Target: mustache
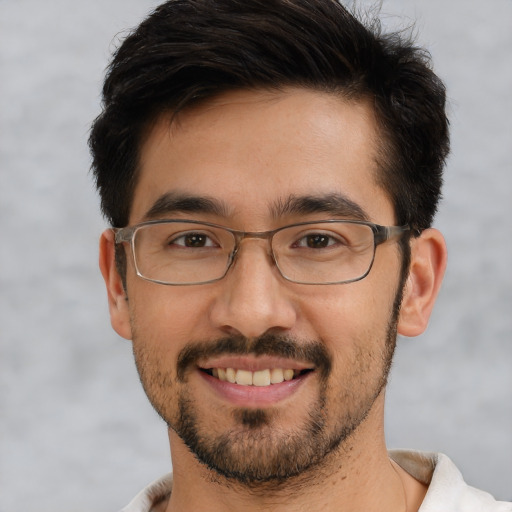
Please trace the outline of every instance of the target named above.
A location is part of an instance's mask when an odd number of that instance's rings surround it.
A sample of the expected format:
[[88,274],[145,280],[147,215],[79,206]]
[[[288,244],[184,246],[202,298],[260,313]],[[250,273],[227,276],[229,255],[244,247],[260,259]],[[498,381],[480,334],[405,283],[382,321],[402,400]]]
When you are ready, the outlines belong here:
[[230,336],[211,341],[191,343],[184,347],[179,353],[177,363],[177,379],[184,383],[186,372],[189,368],[197,365],[200,360],[223,355],[247,355],[260,356],[264,355],[292,359],[312,364],[319,371],[322,378],[326,379],[331,371],[332,360],[325,346],[317,340],[309,341],[301,341],[292,337],[280,335],[266,334],[259,337],[250,339],[243,336]]

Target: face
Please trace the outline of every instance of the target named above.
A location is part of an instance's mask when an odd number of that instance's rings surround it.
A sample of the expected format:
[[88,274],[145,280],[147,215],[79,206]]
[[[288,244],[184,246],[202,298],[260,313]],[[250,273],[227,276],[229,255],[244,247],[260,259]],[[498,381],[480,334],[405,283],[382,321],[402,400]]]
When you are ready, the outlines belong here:
[[[127,306],[119,313],[118,332],[133,340],[136,362],[147,396],[171,429],[171,444],[185,443],[199,459],[220,474],[248,485],[264,481],[278,481],[321,465],[371,418],[383,391],[395,342],[397,298],[400,294],[400,254],[396,242],[379,245],[371,273],[361,281],[340,285],[305,285],[285,281],[270,258],[266,240],[244,239],[233,265],[222,280],[208,284],[185,286],[164,286],[137,278],[129,254],[126,280]],[[364,219],[387,226],[395,223],[392,205],[385,192],[377,185],[376,132],[372,111],[365,103],[352,103],[325,93],[291,89],[283,92],[239,92],[226,94],[206,104],[183,113],[171,124],[167,117],[156,123],[142,149],[140,177],[134,195],[130,226],[152,218],[207,221],[244,231],[266,231],[297,222],[331,219]]]

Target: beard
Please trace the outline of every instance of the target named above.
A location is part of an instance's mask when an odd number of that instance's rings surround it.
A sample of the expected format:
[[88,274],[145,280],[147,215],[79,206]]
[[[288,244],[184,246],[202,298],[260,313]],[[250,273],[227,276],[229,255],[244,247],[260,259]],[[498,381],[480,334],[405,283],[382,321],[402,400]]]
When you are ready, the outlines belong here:
[[[199,461],[218,474],[230,480],[249,486],[256,486],[261,483],[272,482],[277,484],[303,472],[319,460],[318,443],[325,438],[325,408],[327,383],[332,367],[331,359],[323,344],[316,342],[299,342],[286,337],[267,334],[251,341],[241,337],[227,338],[216,342],[196,345],[183,351],[178,359],[178,378],[184,378],[184,370],[193,361],[226,353],[244,355],[269,355],[288,358],[312,363],[319,378],[319,390],[315,405],[308,413],[302,424],[296,425],[291,432],[278,427],[280,412],[272,409],[236,408],[230,412],[235,427],[215,436],[211,435],[199,418],[193,401],[186,392],[179,396],[179,418],[175,425],[171,425]],[[336,441],[327,440],[328,445]],[[335,447],[328,446],[328,452]]]
[[[385,354],[379,354],[380,372],[370,387],[362,372],[360,382],[338,392],[334,406],[328,402],[329,379],[332,367],[330,358],[325,354],[327,364],[320,368],[320,382],[316,399],[300,423],[296,423],[292,429],[280,428],[280,411],[264,409],[236,409],[231,413],[235,427],[216,435],[210,434],[207,423],[201,421],[192,398],[185,391],[178,398],[179,411],[178,422],[169,425],[179,436],[199,461],[211,470],[229,480],[253,489],[261,486],[268,492],[293,478],[313,470],[320,471],[332,453],[338,450],[365,420],[377,398],[385,387],[392,362],[396,338],[396,327],[388,328]],[[273,355],[279,356],[280,347],[289,344],[297,347],[298,341],[285,338],[266,336],[253,341],[253,347],[271,340],[274,348]],[[326,350],[321,342],[307,342],[308,351],[321,353]],[[360,352],[357,357],[360,364],[359,368],[372,366],[367,355]],[[329,417],[330,408],[340,412],[334,422]]]
[[[134,354],[141,381],[148,397],[156,411],[180,438],[199,462],[232,484],[239,484],[254,491],[260,490],[266,492],[279,489],[282,483],[301,475],[317,473],[328,467],[329,456],[342,450],[351,436],[366,419],[386,385],[396,344],[397,324],[402,294],[402,285],[396,295],[388,324],[380,336],[369,343],[355,341],[356,350],[353,360],[346,364],[345,372],[333,379],[333,358],[321,340],[306,341],[269,333],[257,338],[231,337],[207,342],[189,343],[178,355],[175,378],[171,377],[162,357],[148,349],[146,343],[137,343],[136,324],[132,325],[134,336]],[[283,411],[278,409],[230,408],[232,426],[216,433],[213,421],[224,412],[201,410],[186,386],[190,369],[197,368],[198,360],[224,354],[268,355],[309,362],[314,365],[318,386],[315,397],[300,421],[294,422],[292,427],[283,428]]]

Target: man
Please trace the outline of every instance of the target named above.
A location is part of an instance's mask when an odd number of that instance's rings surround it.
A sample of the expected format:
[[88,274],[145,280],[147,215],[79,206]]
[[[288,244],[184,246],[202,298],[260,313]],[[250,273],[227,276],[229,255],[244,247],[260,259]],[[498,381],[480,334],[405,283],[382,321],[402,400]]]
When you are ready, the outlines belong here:
[[129,36],[116,52],[104,85],[104,110],[93,125],[90,142],[103,211],[113,227],[101,235],[100,264],[107,287],[112,325],[121,336],[132,340],[136,364],[147,396],[168,427],[174,471],[140,493],[124,511],[254,510],[393,511],[506,511],[512,507],[466,485],[449,459],[443,455],[386,451],[383,424],[385,387],[398,333],[414,337],[425,330],[447,263],[443,236],[431,226],[440,194],[442,168],[449,148],[444,86],[431,70],[426,55],[406,39],[366,28],[334,0],[174,0],[162,5]]

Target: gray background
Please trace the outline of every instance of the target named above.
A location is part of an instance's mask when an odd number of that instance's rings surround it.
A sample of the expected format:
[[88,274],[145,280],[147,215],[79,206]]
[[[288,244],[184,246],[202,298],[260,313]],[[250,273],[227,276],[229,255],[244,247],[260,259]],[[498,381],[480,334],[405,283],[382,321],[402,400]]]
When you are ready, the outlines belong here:
[[[89,124],[98,112],[101,77],[117,33],[136,24],[156,2],[148,0],[0,0],[0,279],[0,512],[34,509],[41,511],[114,511],[122,506],[144,485],[170,468],[165,428],[143,396],[134,367],[129,343],[119,339],[110,328],[103,286],[96,262],[98,237],[104,226],[90,175],[86,142]],[[445,198],[436,224],[446,235],[450,255],[448,273],[428,331],[421,338],[400,341],[389,393],[387,435],[390,446],[445,451],[456,461],[469,483],[487,489],[502,499],[512,499],[512,153],[512,2],[508,0],[384,0],[385,23],[394,25],[400,17],[417,21],[420,42],[432,51],[437,69],[449,88],[453,149],[446,172]]]

